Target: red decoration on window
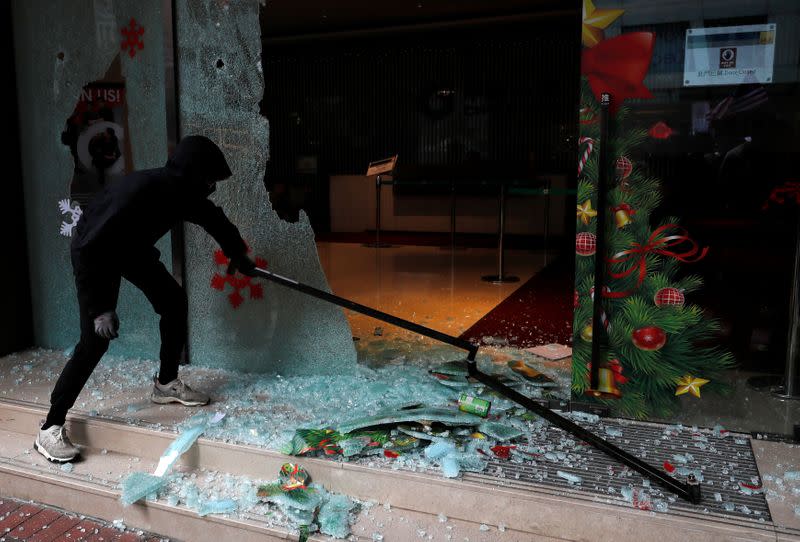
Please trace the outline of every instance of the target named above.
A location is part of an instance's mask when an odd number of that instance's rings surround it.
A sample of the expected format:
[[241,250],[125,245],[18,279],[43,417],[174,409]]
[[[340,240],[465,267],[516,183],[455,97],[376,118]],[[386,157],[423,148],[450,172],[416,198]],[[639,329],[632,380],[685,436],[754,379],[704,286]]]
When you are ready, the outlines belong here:
[[612,95],[611,108],[612,115],[627,98],[652,98],[652,93],[642,84],[649,69],[656,35],[650,32],[632,32],[602,41],[595,46],[582,50],[581,71],[587,78],[595,97],[599,102],[601,93],[608,92]]
[[665,140],[672,136],[674,132],[672,128],[668,126],[665,122],[659,121],[650,128],[648,132],[651,138]]
[[785,205],[787,200],[792,201],[792,200],[800,207],[800,181],[789,181],[773,189],[767,201],[763,205],[763,209],[767,210],[772,203],[779,205]]
[[[263,285],[254,283],[252,277],[242,275],[238,272],[232,275],[229,275],[223,271],[222,273],[216,272],[212,277],[210,285],[214,289],[222,292],[226,289],[226,285],[229,285],[233,291],[228,296],[229,301],[235,310],[244,302],[245,298],[241,293],[247,289],[250,300],[263,299]],[[217,266],[227,268],[230,260],[220,248],[214,252],[214,261]],[[260,257],[256,257],[255,262],[258,267],[263,268],[267,268],[267,261]]]
[[135,57],[136,53],[144,48],[144,43],[140,39],[143,35],[145,30],[142,26],[138,24],[134,18],[131,18],[128,26],[122,28],[121,32],[125,39],[121,42],[121,49],[128,52],[128,53],[131,58]]

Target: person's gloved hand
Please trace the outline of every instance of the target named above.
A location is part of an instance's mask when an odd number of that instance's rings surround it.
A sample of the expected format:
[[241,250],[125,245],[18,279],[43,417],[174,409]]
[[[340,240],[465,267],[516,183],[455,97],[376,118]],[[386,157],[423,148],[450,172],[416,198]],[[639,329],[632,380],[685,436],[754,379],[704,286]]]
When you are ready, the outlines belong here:
[[258,275],[255,271],[257,267],[256,263],[247,256],[243,255],[237,258],[232,258],[228,267],[227,272],[229,274],[233,274],[237,271],[246,276],[254,277]]
[[119,323],[118,317],[115,311],[109,311],[97,316],[94,320],[94,325],[95,333],[100,337],[109,340],[114,339],[118,337]]

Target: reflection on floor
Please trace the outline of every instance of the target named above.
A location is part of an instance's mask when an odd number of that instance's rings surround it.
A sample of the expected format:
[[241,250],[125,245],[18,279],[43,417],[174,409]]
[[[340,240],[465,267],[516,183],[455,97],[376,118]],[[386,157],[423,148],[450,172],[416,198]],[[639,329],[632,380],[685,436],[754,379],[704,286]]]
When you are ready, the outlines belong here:
[[[493,284],[480,280],[483,275],[496,273],[497,254],[495,249],[477,248],[453,250],[429,246],[397,246],[380,250],[350,243],[317,242],[320,258],[333,293],[454,336],[460,336],[506,300],[520,287],[520,283]],[[357,313],[346,311],[351,326],[360,363],[373,367],[408,364],[427,367],[448,361],[465,358],[463,351]],[[506,322],[498,320],[492,337],[483,337],[481,355],[504,367],[509,361],[521,360],[547,374],[559,384],[559,388],[548,391],[552,395],[566,398],[569,394],[571,358],[549,361],[508,343],[508,337],[513,328]],[[506,250],[507,273],[519,276],[523,284],[537,274],[545,264],[545,252]]]
[[[544,266],[544,253],[521,250],[506,250],[506,273],[518,276],[522,282],[497,285],[481,281],[482,275],[497,274],[497,253],[496,249],[476,248],[453,250],[427,246],[400,246],[382,249],[367,248],[357,244],[317,242],[321,262],[333,292],[350,299],[452,335],[459,335],[499,304]],[[375,327],[383,327],[382,323],[361,315],[350,314],[350,320],[354,336],[363,339],[374,334]]]

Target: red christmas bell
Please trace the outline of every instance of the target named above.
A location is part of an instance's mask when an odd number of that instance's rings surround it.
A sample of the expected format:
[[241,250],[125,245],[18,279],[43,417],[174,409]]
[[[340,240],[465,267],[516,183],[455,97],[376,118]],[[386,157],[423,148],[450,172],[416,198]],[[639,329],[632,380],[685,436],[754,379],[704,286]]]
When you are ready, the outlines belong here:
[[623,181],[631,175],[633,166],[632,162],[625,156],[620,156],[615,162],[615,166],[616,176],[619,181]]
[[656,351],[661,349],[666,344],[667,338],[666,333],[662,329],[655,326],[647,326],[634,330],[632,333],[632,342],[639,349],[647,351]]
[[671,287],[665,287],[657,291],[654,296],[654,304],[659,307],[668,306],[683,306],[685,303],[685,297],[681,290]]
[[597,240],[595,234],[588,232],[581,232],[576,235],[576,254],[583,256],[590,256],[596,253],[596,242]]

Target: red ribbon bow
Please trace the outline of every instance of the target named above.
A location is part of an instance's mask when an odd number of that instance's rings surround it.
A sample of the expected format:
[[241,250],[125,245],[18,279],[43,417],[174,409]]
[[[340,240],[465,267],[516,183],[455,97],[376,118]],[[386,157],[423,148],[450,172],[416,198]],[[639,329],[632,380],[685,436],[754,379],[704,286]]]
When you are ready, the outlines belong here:
[[626,98],[651,98],[653,94],[644,86],[643,81],[648,71],[654,47],[655,34],[651,32],[631,32],[601,42],[594,47],[582,50],[581,73],[587,77],[595,97],[599,102],[601,93],[608,91],[612,96],[610,108],[612,115]]
[[[631,248],[618,253],[608,260],[608,264],[624,264],[634,259],[634,264],[620,273],[609,269],[609,276],[615,279],[626,278],[638,270],[638,279],[635,289],[640,287],[647,275],[647,254],[657,254],[674,258],[684,263],[695,263],[707,255],[708,247],[700,248],[697,243],[692,240],[686,230],[676,224],[667,224],[655,229],[645,245],[634,242]],[[631,294],[633,290],[623,292],[609,292],[603,297],[616,298],[623,298]],[[681,253],[670,249],[684,243],[689,243],[689,248]],[[664,235],[669,229],[674,229],[677,233],[673,235]]]
[[618,359],[614,359],[609,362],[609,366],[613,373],[615,383],[624,384],[628,382],[628,378],[623,375],[623,368],[621,364]]

